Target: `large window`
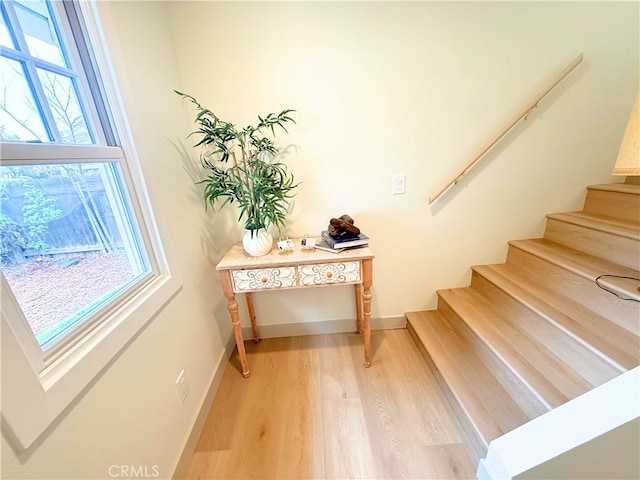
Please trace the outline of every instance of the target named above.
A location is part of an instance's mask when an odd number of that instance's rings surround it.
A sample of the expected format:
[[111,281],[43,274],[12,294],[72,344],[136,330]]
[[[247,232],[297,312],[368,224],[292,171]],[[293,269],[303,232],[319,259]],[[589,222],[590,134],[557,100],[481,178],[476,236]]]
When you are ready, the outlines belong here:
[[141,238],[123,182],[123,175],[118,162],[46,163],[29,160],[0,166],[0,224],[3,230],[0,236],[0,263],[3,274],[20,306],[26,320],[43,352],[50,353],[68,342],[100,316],[101,308],[106,306],[151,272],[145,246]]
[[[37,0],[0,1],[0,139],[2,143],[0,171],[0,253],[3,335],[8,334],[25,358],[8,358],[17,367],[9,372],[3,367],[3,415],[22,446],[27,446],[104,365],[134,335],[177,288],[176,280],[170,276],[144,195],[141,179],[134,175],[135,154],[127,139],[123,113],[116,109],[118,92],[105,70],[106,56],[89,33],[100,26],[86,3]],[[19,385],[30,384],[35,390],[18,392],[22,396],[44,394],[51,407],[34,415],[25,402],[4,393],[15,377]],[[13,355],[12,345],[5,348],[3,337],[3,366],[6,355]],[[34,406],[43,403],[41,398],[33,398]],[[20,373],[20,365],[30,368]]]

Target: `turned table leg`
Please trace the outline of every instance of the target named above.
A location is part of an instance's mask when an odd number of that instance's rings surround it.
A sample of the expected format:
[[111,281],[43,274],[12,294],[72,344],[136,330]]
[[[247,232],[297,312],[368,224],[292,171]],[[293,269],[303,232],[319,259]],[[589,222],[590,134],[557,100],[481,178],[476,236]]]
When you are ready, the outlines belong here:
[[252,292],[246,292],[245,294],[248,311],[251,323],[253,339],[252,339],[254,343],[259,343],[261,339],[260,340],[256,319],[254,305],[253,300],[253,296]]
[[372,259],[365,259],[362,261],[363,289],[362,297],[363,305],[364,329],[364,363],[365,367],[369,367],[371,364],[370,345],[371,329],[371,306],[372,266]]
[[231,274],[230,270],[221,270],[220,275],[224,296],[227,298],[228,308],[235,337],[242,371],[242,376],[246,378],[250,373],[248,367],[241,326],[238,311],[238,305],[234,293],[232,285]]
[[362,291],[361,284],[354,284],[356,313],[357,331],[361,335],[363,332],[363,323],[362,300]]

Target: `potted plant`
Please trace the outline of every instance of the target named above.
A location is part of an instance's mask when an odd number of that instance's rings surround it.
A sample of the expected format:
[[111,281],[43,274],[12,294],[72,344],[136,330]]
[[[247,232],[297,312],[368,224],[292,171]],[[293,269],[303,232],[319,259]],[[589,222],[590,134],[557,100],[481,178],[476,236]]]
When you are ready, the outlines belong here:
[[201,158],[202,167],[207,170],[207,178],[198,183],[204,184],[204,201],[213,208],[220,202],[220,208],[235,202],[240,208],[238,222],[244,217],[244,227],[243,246],[246,252],[253,256],[263,255],[271,251],[273,240],[268,230],[271,225],[279,230],[284,227],[290,199],[294,197],[292,191],[297,187],[293,175],[288,172],[285,164],[279,161],[277,157],[279,150],[270,138],[264,134],[270,132],[274,138],[278,126],[288,133],[285,124],[289,122],[296,123],[290,115],[294,110],[286,109],[278,114],[271,113],[264,117],[258,116],[258,123],[239,129],[233,124],[222,120],[211,110],[204,108],[193,96],[177,91],[174,92],[194,104],[197,110],[195,121],[199,128],[190,134],[202,137],[195,146],[204,148]]

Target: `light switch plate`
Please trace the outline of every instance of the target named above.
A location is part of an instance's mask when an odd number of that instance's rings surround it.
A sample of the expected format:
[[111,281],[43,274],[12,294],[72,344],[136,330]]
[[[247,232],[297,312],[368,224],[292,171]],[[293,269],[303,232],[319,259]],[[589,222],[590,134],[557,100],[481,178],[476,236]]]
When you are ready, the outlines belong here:
[[405,174],[397,174],[393,176],[392,183],[392,194],[396,195],[401,194],[405,194],[406,178]]

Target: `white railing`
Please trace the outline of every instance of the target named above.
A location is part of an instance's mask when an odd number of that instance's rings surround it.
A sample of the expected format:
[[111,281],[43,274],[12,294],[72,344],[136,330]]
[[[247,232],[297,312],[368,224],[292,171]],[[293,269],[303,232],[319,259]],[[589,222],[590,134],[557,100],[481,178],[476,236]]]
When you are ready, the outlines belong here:
[[526,120],[530,112],[537,107],[540,101],[571,72],[583,59],[584,55],[581,53],[564,69],[530,102],[513,117],[492,137],[464,164],[431,195],[428,200],[429,204],[433,203],[434,201],[453,185],[457,183],[464,174],[521,120]]

